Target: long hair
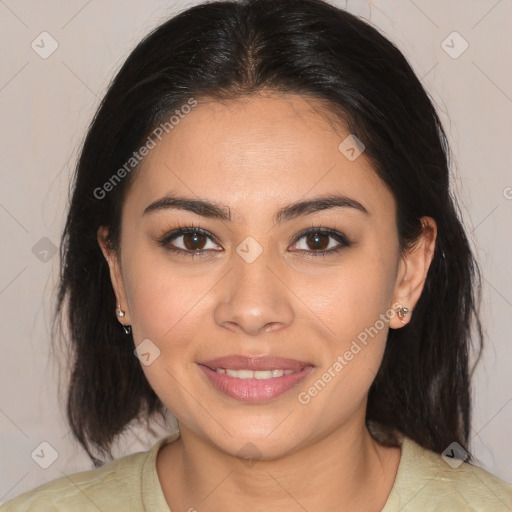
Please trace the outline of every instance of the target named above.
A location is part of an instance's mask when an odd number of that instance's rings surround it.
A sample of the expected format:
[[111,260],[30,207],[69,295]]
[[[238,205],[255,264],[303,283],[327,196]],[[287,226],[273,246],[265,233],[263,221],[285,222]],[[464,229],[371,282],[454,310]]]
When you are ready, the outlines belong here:
[[365,154],[396,200],[398,236],[402,252],[411,247],[421,233],[421,216],[431,216],[439,226],[435,251],[422,294],[409,324],[400,329],[390,330],[382,364],[368,394],[366,426],[381,425],[381,441],[396,446],[395,432],[401,432],[428,449],[440,453],[454,440],[468,451],[471,411],[469,358],[472,339],[478,340],[482,351],[482,329],[478,314],[480,277],[449,182],[450,152],[446,136],[431,100],[402,53],[376,29],[360,19],[321,0],[248,0],[203,3],[183,11],[151,31],[135,48],[111,82],[84,140],[75,171],[69,209],[61,241],[61,271],[54,327],[65,324],[68,351],[67,416],[73,434],[97,466],[104,464],[94,453],[112,458],[111,446],[130,422],[165,414],[166,409],[145,378],[133,347],[114,315],[116,303],[107,265],[96,239],[98,226],[108,226],[111,248],[119,250],[121,208],[124,194],[136,174],[137,167],[108,188],[104,185],[129,161],[151,133],[192,97],[224,101],[264,91],[298,94],[321,101],[327,115],[334,115],[365,144]]

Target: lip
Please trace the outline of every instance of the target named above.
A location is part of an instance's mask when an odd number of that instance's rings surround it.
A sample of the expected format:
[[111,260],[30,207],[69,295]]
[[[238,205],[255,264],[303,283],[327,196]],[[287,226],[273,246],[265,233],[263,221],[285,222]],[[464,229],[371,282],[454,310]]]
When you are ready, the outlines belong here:
[[278,369],[298,371],[307,366],[314,366],[311,362],[302,361],[275,356],[247,356],[235,354],[235,355],[226,356],[197,363],[212,370],[219,368],[227,368],[236,370],[245,369],[256,371],[259,370],[267,370]]
[[[298,385],[313,369],[312,365],[305,366],[301,369],[291,374],[264,380],[254,379],[240,379],[219,373],[204,364],[199,364],[199,367],[214,387],[226,395],[240,401],[252,403],[259,403],[266,402],[290,390]],[[281,365],[273,368],[278,368],[283,369]],[[260,368],[258,369],[270,369],[272,368]],[[236,369],[227,365],[228,368]],[[264,364],[261,360],[259,364]]]

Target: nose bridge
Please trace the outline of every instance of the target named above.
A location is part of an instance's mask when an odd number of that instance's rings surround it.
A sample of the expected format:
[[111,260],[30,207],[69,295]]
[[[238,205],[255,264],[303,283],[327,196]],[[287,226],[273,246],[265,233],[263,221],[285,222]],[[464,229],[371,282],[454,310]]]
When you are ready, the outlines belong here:
[[270,250],[265,248],[260,252],[249,242],[241,243],[237,250],[237,254],[233,256],[233,260],[234,270],[233,274],[234,284],[233,295],[244,296],[247,298],[256,297],[266,298],[267,302],[272,300],[272,296],[275,291],[274,275],[270,269],[272,264]]
[[252,237],[248,237],[239,244],[232,258],[233,269],[227,282],[227,288],[216,306],[216,319],[219,324],[237,325],[240,329],[256,335],[261,330],[270,327],[274,328],[290,324],[293,317],[293,313],[287,290],[277,275],[272,256],[272,251],[265,247]]

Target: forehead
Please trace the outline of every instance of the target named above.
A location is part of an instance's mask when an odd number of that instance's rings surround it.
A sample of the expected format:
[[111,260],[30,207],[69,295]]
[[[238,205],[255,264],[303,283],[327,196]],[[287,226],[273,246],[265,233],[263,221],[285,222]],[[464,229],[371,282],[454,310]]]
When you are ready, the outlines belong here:
[[[182,116],[170,132],[161,139],[145,158],[129,195],[136,195],[139,201],[146,204],[167,193],[179,191],[181,195],[195,196],[229,204],[233,213],[243,215],[244,209],[294,201],[300,198],[336,192],[355,195],[372,210],[372,203],[392,200],[386,188],[363,153],[352,161],[338,148],[350,135],[342,121],[335,122],[334,116],[328,115],[324,103],[298,95],[273,95],[268,96],[254,96],[220,102],[211,100],[201,100],[188,114]],[[390,204],[380,205],[389,208]]]

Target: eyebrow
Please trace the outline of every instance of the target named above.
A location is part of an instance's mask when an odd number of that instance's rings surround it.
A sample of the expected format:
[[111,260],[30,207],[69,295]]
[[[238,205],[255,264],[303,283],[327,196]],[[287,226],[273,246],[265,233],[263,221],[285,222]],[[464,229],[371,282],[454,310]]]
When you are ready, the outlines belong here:
[[[199,199],[194,199],[178,196],[172,196],[166,195],[147,206],[143,212],[143,216],[161,211],[172,209],[176,209],[188,211],[207,218],[228,221],[232,221],[231,211],[228,206],[222,204]],[[325,195],[311,199],[290,204],[282,208],[274,215],[273,222],[279,224],[302,216],[311,214],[315,212],[335,208],[351,208],[359,211],[367,215],[371,215],[368,211],[362,204],[355,200],[341,195]]]

